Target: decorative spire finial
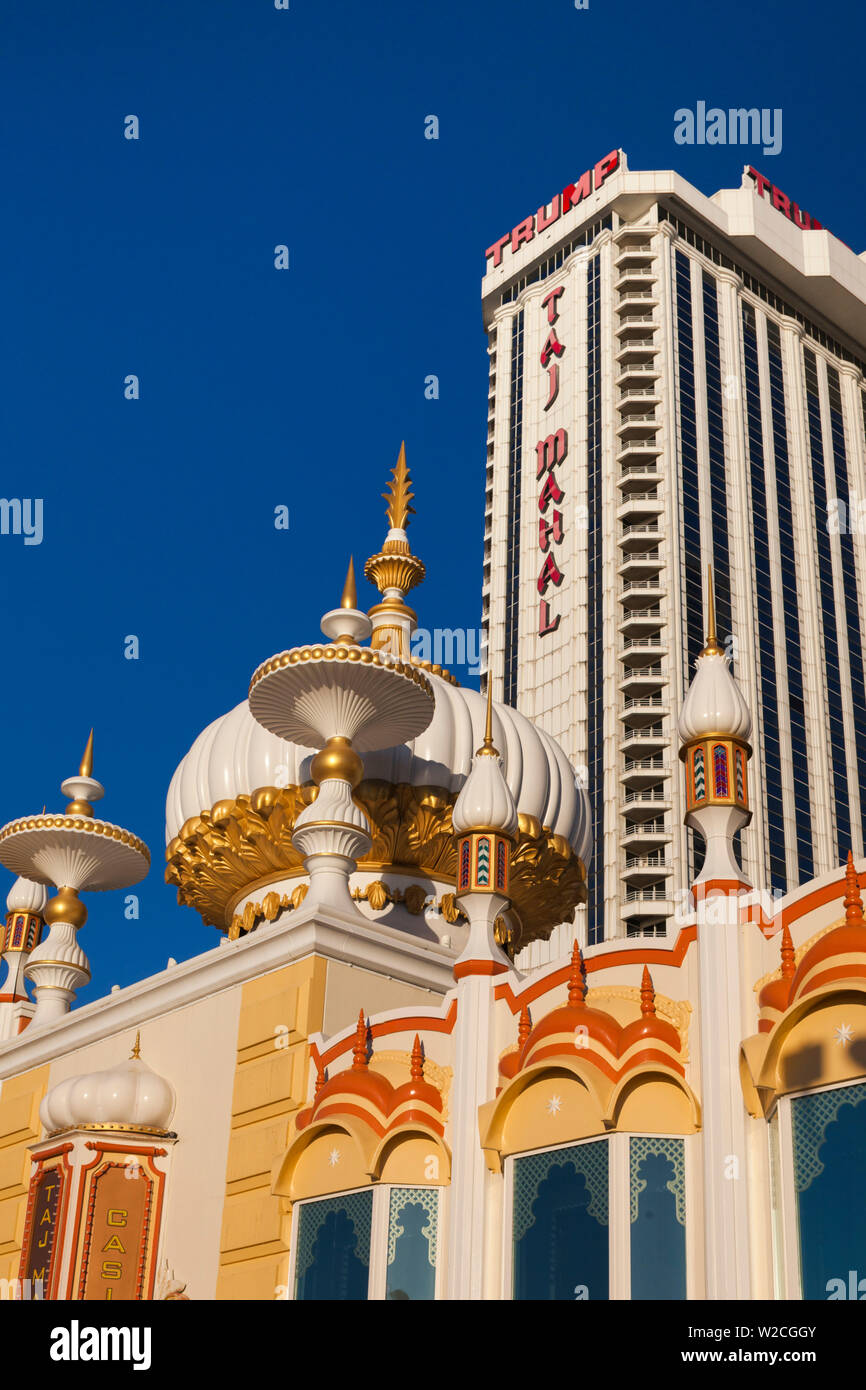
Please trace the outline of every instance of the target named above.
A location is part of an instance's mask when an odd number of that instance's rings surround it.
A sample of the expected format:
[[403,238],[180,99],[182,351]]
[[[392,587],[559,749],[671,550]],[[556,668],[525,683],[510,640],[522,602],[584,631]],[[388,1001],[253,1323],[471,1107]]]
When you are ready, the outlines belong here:
[[357,592],[353,560],[352,555],[350,558],[347,573],[340,602],[340,608],[357,610]]
[[90,778],[92,776],[93,760],[93,747],[94,731],[92,727],[80,765],[79,770],[79,776]]
[[648,968],[645,964],[643,970],[640,990],[641,1008],[642,1015],[654,1015],[656,1011],[655,1008],[655,994],[653,982]]
[[702,656],[713,655],[724,655],[724,649],[719,645],[716,629],[713,574],[712,566],[708,564],[707,597],[707,633],[706,642],[701,654]]
[[316,1078],[314,1090],[314,1098],[318,1096],[325,1084],[326,1080],[326,1073],[321,1058],[316,1058]]
[[499,757],[499,752],[493,743],[492,718],[492,681],[488,675],[485,728],[482,746],[476,752],[476,756],[490,756]]
[[796,972],[795,953],[790,931],[787,923],[783,925],[781,937],[781,974],[783,979],[792,979]]
[[524,1005],[521,1010],[518,1027],[518,1050],[522,1050],[531,1032],[531,1021],[528,1006]]
[[353,1069],[361,1069],[366,1068],[368,1063],[367,1050],[367,1025],[363,1008],[360,1012],[356,1032],[356,1039],[353,1051]]
[[419,1081],[423,1079],[424,1057],[419,1035],[416,1033],[411,1055],[410,1068],[410,1075],[412,1080]]
[[576,1006],[581,1004],[585,1001],[586,987],[584,976],[584,966],[582,954],[579,944],[575,941],[572,952],[571,965],[568,983],[568,1002],[570,1006]]
[[137,1030],[135,1041],[130,1055],[130,1059],[140,1060],[140,1030]]
[[406,462],[405,441],[402,441],[397,463],[392,472],[392,477],[388,485],[388,491],[382,495],[387,504],[386,513],[391,529],[405,531],[410,513],[415,515],[415,509],[410,505],[414,495],[411,489],[411,480]]
[[846,872],[845,914],[847,923],[855,922],[859,923],[863,921],[863,905],[860,893],[858,876],[854,866],[853,852],[849,850],[847,859]]

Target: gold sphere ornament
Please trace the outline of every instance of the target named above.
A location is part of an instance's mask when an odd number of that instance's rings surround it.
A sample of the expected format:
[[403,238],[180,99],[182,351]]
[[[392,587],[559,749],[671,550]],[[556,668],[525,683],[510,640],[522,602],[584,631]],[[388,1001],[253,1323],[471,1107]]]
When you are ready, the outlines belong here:
[[349,739],[339,736],[332,736],[321,750],[314,757],[311,764],[311,775],[316,784],[320,785],[324,780],[336,778],[346,781],[354,788],[362,780],[364,771],[362,759],[354,749]]
[[55,896],[49,900],[44,911],[44,919],[49,926],[56,922],[61,922],[71,925],[77,929],[81,928],[87,920],[87,909],[80,899],[76,890],[69,887],[61,887]]

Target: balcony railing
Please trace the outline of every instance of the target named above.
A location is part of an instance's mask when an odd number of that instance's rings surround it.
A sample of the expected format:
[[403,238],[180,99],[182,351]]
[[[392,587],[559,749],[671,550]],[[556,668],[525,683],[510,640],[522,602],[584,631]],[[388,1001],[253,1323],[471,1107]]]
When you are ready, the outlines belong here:
[[670,793],[662,788],[653,788],[644,790],[630,791],[626,792],[623,799],[626,804],[636,803],[644,803],[670,800]]
[[668,890],[663,887],[652,887],[643,889],[627,889],[622,902],[628,903],[637,902],[655,902],[669,900]]
[[623,743],[642,740],[650,738],[655,739],[661,739],[665,737],[663,726],[661,723],[649,725],[639,729],[632,729],[625,733],[623,739]]

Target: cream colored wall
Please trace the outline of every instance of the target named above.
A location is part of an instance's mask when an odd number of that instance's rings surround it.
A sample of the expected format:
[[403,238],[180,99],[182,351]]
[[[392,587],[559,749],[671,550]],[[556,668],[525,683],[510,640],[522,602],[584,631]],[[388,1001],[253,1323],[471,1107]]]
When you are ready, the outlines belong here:
[[442,996],[437,992],[412,986],[375,973],[331,961],[328,966],[325,996],[323,1031],[326,1037],[341,1031],[356,1021],[361,1007],[367,1016],[399,1008],[409,1008],[413,1005],[430,1008],[440,1003]]
[[[166,1257],[179,1280],[186,1281],[190,1299],[214,1299],[216,1292],[236,1057],[241,987],[236,987],[149,1021],[141,1027],[141,1059],[173,1085],[177,1101],[171,1128],[178,1133],[178,1142],[171,1147],[159,1256],[159,1267]],[[71,1075],[106,1068],[128,1057],[135,1037],[133,1030],[78,1050],[50,1064],[50,1087]]]

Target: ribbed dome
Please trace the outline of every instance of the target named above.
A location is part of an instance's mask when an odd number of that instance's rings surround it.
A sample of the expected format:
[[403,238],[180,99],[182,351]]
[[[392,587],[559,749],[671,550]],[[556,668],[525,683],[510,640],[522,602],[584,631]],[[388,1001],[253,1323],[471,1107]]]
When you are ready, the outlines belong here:
[[136,1130],[167,1132],[176,1100],[171,1084],[152,1071],[139,1057],[132,1057],[114,1067],[69,1078],[59,1083],[48,1092],[40,1105],[40,1119],[47,1133],[51,1134],[70,1129],[111,1125]]
[[727,658],[721,653],[711,653],[697,657],[696,672],[683,703],[678,725],[681,740],[685,743],[711,735],[719,735],[747,741],[751,733],[752,721],[748,706],[731,673]]
[[[166,836],[169,843],[187,820],[211,809],[218,801],[229,800],[263,787],[297,785],[309,781],[309,761],[314,751],[281,740],[258,724],[245,701],[204,729],[177,768],[167,791]],[[503,772],[518,810],[565,839],[582,861],[587,859],[591,830],[587,793],[578,785],[572,765],[554,740],[508,706],[493,706],[493,739],[502,756]],[[487,703],[478,692],[457,687],[426,671],[435,695],[435,710],[427,730],[411,743],[364,754],[365,778],[460,791],[469,773],[474,753],[483,739]]]
[[45,886],[23,877],[17,877],[7,897],[6,902],[8,912],[21,912],[42,915],[48,900],[48,892]]

